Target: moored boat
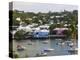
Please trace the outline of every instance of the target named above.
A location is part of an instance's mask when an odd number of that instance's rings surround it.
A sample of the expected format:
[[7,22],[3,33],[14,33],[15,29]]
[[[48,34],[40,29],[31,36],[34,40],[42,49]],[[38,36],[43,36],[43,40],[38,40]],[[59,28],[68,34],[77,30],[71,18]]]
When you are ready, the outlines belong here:
[[49,49],[44,49],[44,52],[47,52],[54,51],[54,49],[48,48]]
[[18,45],[17,44],[17,49],[18,51],[22,51],[26,49],[24,46]]
[[44,41],[41,43],[45,44],[49,43],[49,41]]

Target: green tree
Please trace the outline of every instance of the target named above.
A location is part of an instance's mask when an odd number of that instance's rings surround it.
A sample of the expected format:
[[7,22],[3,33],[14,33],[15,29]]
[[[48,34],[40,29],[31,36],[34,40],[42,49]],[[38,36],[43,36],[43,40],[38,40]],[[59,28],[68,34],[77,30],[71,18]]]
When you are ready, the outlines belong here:
[[78,32],[77,27],[77,23],[78,19],[77,21],[77,15],[74,14],[74,12],[72,16],[71,14],[71,23],[70,27],[71,31],[71,36],[73,37],[71,37],[74,44],[75,46],[76,44],[76,42],[77,38],[76,40],[77,36],[77,32],[78,34],[77,30]]
[[16,32],[14,36],[15,39],[20,40],[25,38],[24,34],[27,33],[23,30],[20,30]]

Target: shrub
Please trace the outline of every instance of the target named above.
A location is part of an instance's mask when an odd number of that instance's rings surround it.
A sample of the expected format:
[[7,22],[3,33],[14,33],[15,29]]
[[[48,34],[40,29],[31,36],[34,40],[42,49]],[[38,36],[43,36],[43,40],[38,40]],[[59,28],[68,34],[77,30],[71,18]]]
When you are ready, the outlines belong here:
[[20,30],[16,32],[14,36],[14,37],[16,40],[20,40],[24,38],[25,38],[24,35],[26,32],[24,30]]

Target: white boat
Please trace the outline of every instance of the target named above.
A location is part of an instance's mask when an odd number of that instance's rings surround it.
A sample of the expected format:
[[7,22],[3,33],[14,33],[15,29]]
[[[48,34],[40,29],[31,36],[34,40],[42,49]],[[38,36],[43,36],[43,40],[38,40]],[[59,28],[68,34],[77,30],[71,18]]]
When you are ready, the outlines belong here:
[[44,45],[45,44],[49,43],[49,41],[43,41]]
[[69,46],[73,46],[75,44],[71,43],[70,42]]
[[61,45],[65,45],[65,42],[60,43],[62,42],[56,44]]
[[72,43],[72,41],[65,41],[65,43]]
[[63,39],[56,39],[60,41]]
[[65,44],[66,42],[68,46],[72,47],[74,45],[72,41],[65,41]]
[[78,48],[72,48],[68,50],[69,53],[74,54],[78,52]]
[[41,53],[40,57],[41,56],[47,56],[47,53]]
[[53,51],[55,49],[48,49],[49,51]]
[[75,50],[78,50],[78,48],[75,48]]
[[18,51],[22,51],[26,49],[24,46],[18,45],[17,44],[17,49]]
[[54,49],[48,48],[49,49],[45,49],[43,50],[47,52],[54,51]]
[[44,53],[40,53],[36,54],[37,57],[42,56],[47,56],[47,53],[43,52]]
[[66,44],[64,43],[63,41],[62,45]]

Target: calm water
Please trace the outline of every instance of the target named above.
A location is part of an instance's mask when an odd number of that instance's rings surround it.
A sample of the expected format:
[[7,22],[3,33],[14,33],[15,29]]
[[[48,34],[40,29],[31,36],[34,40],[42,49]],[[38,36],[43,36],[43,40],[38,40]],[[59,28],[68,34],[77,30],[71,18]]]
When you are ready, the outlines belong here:
[[[47,53],[47,56],[51,56],[62,55],[70,55],[70,52],[69,54],[68,49],[70,49],[69,45],[68,47],[67,44],[59,45],[58,43],[62,41],[63,40],[55,39],[44,39],[42,40],[38,39],[34,40],[30,40],[26,39],[28,40],[23,40],[19,41],[13,40],[13,50],[18,52],[20,58],[21,57],[26,57],[26,55],[29,57],[35,57],[37,53],[38,54],[42,54],[40,53],[45,49],[50,49],[48,48],[53,49],[55,50],[49,52],[45,52]],[[17,47],[16,49],[17,45],[20,45],[25,47],[25,50],[21,51],[17,51]],[[49,41],[47,43],[43,42],[45,41]],[[33,45],[30,44],[31,42],[32,44]]]

